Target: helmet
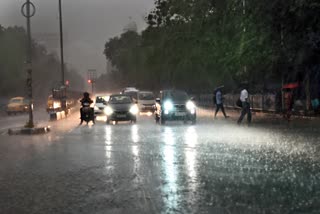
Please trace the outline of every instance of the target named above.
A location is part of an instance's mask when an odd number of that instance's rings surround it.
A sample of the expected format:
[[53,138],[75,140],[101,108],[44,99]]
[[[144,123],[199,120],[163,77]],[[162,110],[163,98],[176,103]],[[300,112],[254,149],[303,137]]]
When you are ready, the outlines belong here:
[[85,97],[89,97],[91,95],[87,92],[84,92],[83,95]]

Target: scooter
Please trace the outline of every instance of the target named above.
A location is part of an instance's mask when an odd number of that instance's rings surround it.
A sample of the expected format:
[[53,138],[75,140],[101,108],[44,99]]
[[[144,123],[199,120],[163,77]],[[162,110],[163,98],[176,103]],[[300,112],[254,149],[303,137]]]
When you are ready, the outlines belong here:
[[94,123],[95,123],[94,116],[94,109],[90,107],[90,103],[83,103],[82,106],[83,106],[82,108],[81,123],[80,123],[81,125],[84,120],[87,124],[87,126],[90,121],[92,121]]

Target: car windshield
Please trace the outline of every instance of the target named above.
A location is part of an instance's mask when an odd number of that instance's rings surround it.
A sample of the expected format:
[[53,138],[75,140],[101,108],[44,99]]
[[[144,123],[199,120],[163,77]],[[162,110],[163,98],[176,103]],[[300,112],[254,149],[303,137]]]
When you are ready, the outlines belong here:
[[20,99],[13,99],[9,102],[12,103],[21,103],[23,101]]
[[169,91],[165,93],[164,96],[166,98],[173,99],[171,100],[178,101],[185,101],[189,99],[189,98],[186,92],[180,91]]
[[104,97],[100,96],[99,96],[97,97],[96,98],[96,103],[105,103],[106,101]]
[[140,92],[139,95],[139,100],[154,100],[155,98],[153,93],[151,92]]
[[116,96],[111,96],[109,102],[111,104],[125,104],[132,103],[132,98],[131,100],[130,96],[123,95],[120,95]]

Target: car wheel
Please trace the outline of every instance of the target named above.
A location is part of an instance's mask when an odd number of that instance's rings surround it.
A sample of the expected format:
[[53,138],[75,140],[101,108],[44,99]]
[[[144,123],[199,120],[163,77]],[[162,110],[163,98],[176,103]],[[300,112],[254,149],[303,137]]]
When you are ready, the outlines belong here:
[[137,120],[135,117],[132,121],[132,123],[136,124]]
[[107,118],[106,124],[109,125],[110,124],[110,120],[108,119]]

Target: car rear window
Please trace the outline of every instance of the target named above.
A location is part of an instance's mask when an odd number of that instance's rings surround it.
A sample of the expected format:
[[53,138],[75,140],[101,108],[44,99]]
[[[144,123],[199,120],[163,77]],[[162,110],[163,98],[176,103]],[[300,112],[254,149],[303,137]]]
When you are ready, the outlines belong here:
[[128,92],[125,92],[124,94],[129,96],[134,99],[137,99],[138,97],[138,92],[132,91]]
[[153,93],[149,92],[140,92],[139,95],[139,100],[154,100],[155,98]]

